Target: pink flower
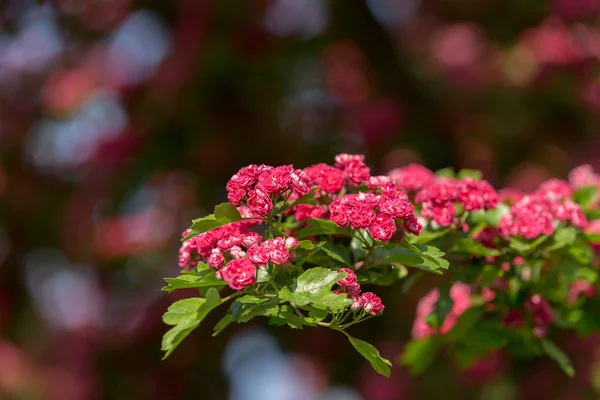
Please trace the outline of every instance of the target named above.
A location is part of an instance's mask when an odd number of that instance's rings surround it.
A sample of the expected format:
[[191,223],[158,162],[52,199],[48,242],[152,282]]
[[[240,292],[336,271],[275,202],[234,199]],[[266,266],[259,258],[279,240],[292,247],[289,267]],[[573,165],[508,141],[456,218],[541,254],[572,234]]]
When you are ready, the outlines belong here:
[[386,214],[393,218],[404,218],[414,213],[414,207],[408,200],[401,198],[394,198],[392,199],[387,199],[382,201],[380,207],[381,212]]
[[293,170],[292,165],[287,165],[285,166],[280,166],[262,173],[258,179],[259,184],[264,188],[267,193],[280,193],[288,188],[291,180],[291,174]]
[[398,187],[407,191],[415,191],[420,190],[434,181],[435,175],[429,169],[417,164],[412,164],[405,167],[392,170],[388,174]]
[[547,300],[538,294],[533,294],[525,303],[525,309],[531,313],[533,322],[535,326],[544,327],[549,324],[553,322],[555,318],[553,311],[550,305]]
[[596,294],[596,287],[588,281],[582,279],[578,279],[572,283],[569,289],[567,300],[570,304],[576,303],[581,295],[585,296],[587,298],[593,298]]
[[229,251],[231,255],[234,259],[239,259],[246,258],[246,252],[245,252],[238,246],[233,246]]
[[283,264],[289,260],[290,254],[289,249],[282,245],[276,245],[271,248],[269,254],[269,258],[272,263],[279,265]]
[[480,180],[475,180],[471,178],[466,178],[458,182],[457,187],[457,199],[459,203],[461,203],[466,211],[474,211],[483,209],[488,210],[496,207],[498,200],[498,196],[495,190],[486,181]]
[[355,160],[350,162],[345,166],[344,171],[345,175],[349,182],[357,186],[363,183],[369,179],[370,175],[370,168],[365,164],[361,161]]
[[231,260],[221,271],[222,276],[225,281],[228,282],[230,287],[235,290],[241,290],[250,285],[254,284],[256,281],[256,266],[248,259]]
[[248,249],[253,246],[262,242],[262,237],[259,233],[255,232],[248,232],[243,238],[241,242],[243,246],[247,248]]
[[590,186],[595,186],[600,185],[600,178],[594,171],[591,165],[587,164],[588,165],[582,165],[572,170],[569,175],[569,182],[573,188],[578,189]]
[[557,179],[550,179],[550,180],[543,182],[539,187],[537,191],[548,199],[549,201],[554,202],[560,201],[571,196],[573,192],[571,186],[567,182]]
[[239,206],[241,203],[246,194],[246,191],[242,189],[233,189],[228,192],[228,199],[231,204],[235,206]]
[[298,240],[294,237],[287,237],[285,240],[285,247],[289,248],[287,249],[292,249],[297,247],[299,243],[298,244]]
[[413,214],[411,214],[404,219],[403,229],[408,233],[413,234],[418,236],[423,229],[423,227],[418,221],[417,217]]
[[372,207],[365,205],[361,205],[363,206],[353,207],[346,216],[352,225],[353,229],[360,228],[369,228],[375,220],[376,216],[375,212]]
[[356,293],[357,294],[352,295],[350,298],[352,301],[351,309],[356,311],[363,308],[365,304],[364,302],[364,298]]
[[511,205],[516,203],[520,201],[524,196],[522,192],[517,189],[508,188],[504,188],[506,189],[503,189],[498,192],[499,200],[500,202],[505,203]]
[[327,210],[319,205],[304,204],[300,204],[294,207],[295,215],[296,220],[299,222],[303,221],[307,219],[315,219],[322,218],[326,214]]
[[265,193],[263,188],[256,185],[255,190],[251,190],[249,193],[248,205],[254,214],[262,217],[266,217],[271,210],[273,206],[271,198]]
[[337,168],[322,163],[303,169],[307,174],[321,190],[327,193],[337,193],[344,187],[345,181],[343,171]]
[[369,229],[371,235],[374,239],[378,239],[384,241],[389,241],[396,231],[396,225],[393,219],[389,217],[385,216],[380,216],[375,219],[372,225]]
[[246,253],[249,260],[255,264],[259,266],[264,266],[268,263],[269,259],[270,250],[265,248],[260,245],[254,245],[248,249]]
[[351,286],[356,284],[357,278],[354,272],[348,268],[343,268],[338,271],[339,273],[343,272],[347,274],[347,276],[341,279],[336,282],[341,286]]
[[335,166],[339,168],[344,169],[352,162],[364,162],[365,156],[363,155],[353,155],[345,153],[342,153],[335,156]]
[[387,176],[381,175],[383,176],[371,176],[367,182],[366,185],[369,189],[374,190],[378,188],[382,187],[387,184],[392,182],[391,178]]
[[240,244],[242,240],[242,236],[234,235],[230,235],[232,236],[226,236],[219,240],[218,240],[217,244],[218,248],[224,251],[228,250],[234,246],[238,245]]
[[225,259],[221,251],[218,248],[214,248],[216,249],[213,249],[211,255],[207,258],[207,263],[211,268],[216,269],[220,268],[225,262]]
[[[471,305],[470,286],[461,282],[456,282],[451,286],[449,294],[453,301],[453,305],[449,313],[444,320],[439,330],[440,335],[446,335],[453,327],[458,319]],[[432,327],[427,323],[426,319],[429,314],[434,311],[436,303],[439,297],[439,291],[436,287],[418,302],[417,306],[416,315],[412,331],[413,338],[418,339],[424,338],[436,333],[436,329]]]
[[375,294],[370,292],[366,292],[361,295],[364,304],[363,307],[365,311],[373,315],[377,315],[383,313],[385,307],[382,303],[380,298]]
[[503,319],[503,324],[506,328],[511,329],[518,329],[524,326],[524,316],[522,312],[518,310],[510,310],[504,314]]
[[308,175],[303,170],[297,169],[290,173],[290,188],[294,194],[300,197],[309,193],[312,185],[312,182]]

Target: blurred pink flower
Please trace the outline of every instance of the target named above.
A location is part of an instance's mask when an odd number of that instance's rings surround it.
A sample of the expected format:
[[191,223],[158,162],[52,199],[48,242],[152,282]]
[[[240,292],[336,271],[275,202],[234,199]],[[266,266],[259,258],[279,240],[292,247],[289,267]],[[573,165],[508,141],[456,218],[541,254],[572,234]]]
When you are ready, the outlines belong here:
[[[439,333],[443,335],[447,334],[453,327],[456,323],[458,319],[471,305],[471,290],[469,285],[461,282],[455,282],[450,289],[450,296],[454,303],[453,304],[451,310],[440,327]],[[426,319],[429,314],[434,311],[436,303],[439,297],[439,289],[435,288],[422,298],[417,305],[416,316],[413,324],[412,333],[413,338],[418,339],[423,339],[436,333],[436,329],[432,327],[427,323]]]

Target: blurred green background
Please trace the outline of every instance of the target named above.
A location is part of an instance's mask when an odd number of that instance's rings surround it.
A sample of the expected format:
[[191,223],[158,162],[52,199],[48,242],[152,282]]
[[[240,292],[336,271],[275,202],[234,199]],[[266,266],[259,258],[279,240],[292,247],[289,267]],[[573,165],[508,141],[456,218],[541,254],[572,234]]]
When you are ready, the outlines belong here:
[[[377,376],[338,334],[320,329],[297,331],[257,324],[235,327],[214,339],[209,328],[221,317],[217,311],[166,361],[161,361],[160,338],[167,329],[159,318],[171,302],[190,293],[161,293],[162,277],[177,275],[178,237],[191,221],[226,200],[225,183],[240,167],[252,163],[307,165],[331,161],[338,152],[363,153],[375,174],[416,162],[431,168],[479,168],[496,187],[512,186],[528,191],[550,176],[564,178],[570,169],[585,162],[600,170],[600,8],[597,0],[67,0],[4,0],[0,12],[0,399],[188,399],[285,400],[506,399],[596,399],[600,389],[597,338],[565,337],[561,343],[574,360],[578,375],[570,381],[548,360],[514,364],[500,351],[467,371],[460,371],[443,358],[426,376],[415,378],[396,366],[390,380]],[[357,336],[374,342],[390,360],[398,356],[410,333],[415,303],[439,278],[429,278],[402,294],[397,286],[381,290],[386,314],[354,330]]]

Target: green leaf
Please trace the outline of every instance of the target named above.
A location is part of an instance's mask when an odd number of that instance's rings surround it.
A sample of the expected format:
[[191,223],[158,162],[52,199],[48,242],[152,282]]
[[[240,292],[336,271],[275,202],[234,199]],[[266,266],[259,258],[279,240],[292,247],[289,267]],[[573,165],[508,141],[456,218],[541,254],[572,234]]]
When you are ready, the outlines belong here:
[[543,242],[550,236],[546,235],[542,235],[537,238],[531,242],[527,242],[520,239],[513,238],[509,238],[509,247],[519,253],[527,253],[533,250]]
[[455,325],[445,337],[448,342],[455,342],[461,340],[473,329],[483,316],[483,310],[479,308],[470,308],[461,315],[458,319]]
[[402,279],[407,276],[408,272],[407,268],[402,265],[391,265],[383,268],[369,268],[357,276],[358,283],[363,284],[373,284],[381,286],[389,286]]
[[442,177],[455,178],[456,176],[455,172],[452,168],[448,167],[446,168],[445,168],[435,171],[435,175],[438,177]]
[[174,325],[163,337],[161,349],[166,352],[163,359],[167,358],[188,334],[195,329],[210,311],[222,303],[219,294],[215,289],[211,289],[205,298],[191,298],[178,301],[171,305],[168,310],[163,316],[163,321],[169,325]]
[[408,342],[401,357],[401,363],[409,368],[413,375],[420,375],[427,370],[436,359],[437,354],[440,348],[441,344],[439,337],[435,336],[431,336],[426,338]]
[[597,233],[585,232],[585,235],[589,242],[590,241],[592,243],[600,243],[600,234]]
[[587,208],[594,202],[595,202],[598,197],[598,186],[588,186],[580,189],[575,192],[572,197],[573,201],[581,205],[582,207]]
[[[468,330],[463,334],[461,339],[457,343],[454,353],[455,360],[460,367],[465,368],[469,366],[476,360],[483,357],[491,351],[502,347],[506,345],[508,341],[506,330],[502,327],[487,321],[478,322],[476,327]],[[475,316],[470,317],[475,319]],[[472,321],[465,321],[472,323]]]
[[347,265],[351,263],[351,258],[350,260],[351,255],[349,250],[345,246],[339,245],[335,245],[327,241],[324,246],[320,249],[324,252],[330,257],[337,261]]
[[297,315],[291,306],[287,305],[282,305],[278,308],[277,312],[272,315],[269,321],[269,325],[273,325],[278,326],[287,325],[294,329],[301,329],[305,325],[314,325],[313,323],[306,320]]
[[427,245],[413,244],[405,240],[399,245],[386,245],[376,248],[374,252],[374,259],[384,258],[381,262],[386,263],[398,263],[431,272],[441,274],[440,269],[448,269],[449,263],[441,257],[445,254],[437,248]]
[[482,210],[474,211],[469,214],[469,219],[470,223],[475,224],[480,224],[484,226],[488,226],[497,227],[502,217],[508,213],[510,208],[507,204],[500,203],[494,208],[486,211]]
[[590,245],[584,240],[578,240],[568,247],[568,254],[572,256],[575,260],[582,264],[586,265],[592,262],[594,257],[594,253]]
[[202,276],[186,275],[182,275],[176,278],[165,278],[166,283],[167,281],[167,286],[163,287],[161,291],[171,292],[177,289],[196,288],[208,287],[215,286],[226,286],[227,282],[217,279],[214,271],[209,271],[211,272]]
[[568,356],[559,348],[552,342],[546,339],[542,339],[541,344],[542,348],[547,355],[557,363],[560,367],[569,377],[573,377],[575,375],[575,371],[572,365]]
[[392,365],[390,361],[382,357],[379,352],[375,347],[368,343],[362,340],[353,337],[347,333],[342,331],[348,338],[350,342],[353,346],[364,358],[368,360],[374,370],[378,373],[384,376],[389,377],[391,372],[390,368]]
[[496,249],[492,249],[485,246],[481,243],[470,238],[458,238],[450,249],[449,252],[464,253],[476,256],[498,256],[501,252]]
[[444,286],[439,289],[439,296],[434,306],[434,310],[427,316],[427,321],[431,326],[436,328],[442,326],[445,319],[452,309],[454,302],[449,293],[450,288],[448,286]]
[[408,240],[412,243],[417,244],[425,244],[430,242],[441,237],[442,237],[450,231],[450,228],[440,229],[441,230],[432,231],[428,229],[422,231],[419,236],[413,235],[408,236]]
[[277,311],[277,306],[280,302],[280,299],[276,297],[269,298],[259,297],[252,295],[246,295],[236,300],[232,305],[232,313],[231,311],[232,320],[239,323],[245,323],[258,316],[273,316]]
[[214,327],[214,331],[212,335],[214,337],[221,333],[226,327],[230,325],[233,321],[231,314],[227,313],[224,317],[220,319]]
[[297,250],[298,249],[312,250],[315,246],[313,242],[309,240],[302,240],[298,242]]
[[557,230],[553,236],[553,244],[545,248],[546,251],[553,251],[567,246],[572,244],[576,240],[577,233],[576,229],[572,227],[562,227]]
[[340,273],[321,267],[316,267],[308,270],[298,277],[294,288],[283,287],[278,295],[281,300],[288,301],[292,304],[299,307],[305,306],[309,304],[316,308],[323,309],[329,309],[333,311],[343,310],[352,302],[343,294],[337,295],[330,291],[332,287],[339,279],[341,279],[347,275],[344,273]]
[[458,173],[458,179],[461,179],[469,177],[474,179],[477,180],[481,180],[482,178],[482,172],[477,170],[471,169],[461,169]]
[[301,239],[309,236],[318,235],[332,235],[341,234],[351,236],[352,232],[350,229],[346,228],[339,227],[332,221],[324,219],[307,219],[306,222],[308,223],[309,227],[304,228],[296,233],[296,238]]
[[242,219],[241,215],[237,209],[229,203],[223,203],[216,206],[214,210],[214,213],[204,217],[193,220],[190,234],[189,234],[182,240],[184,241],[199,234]]

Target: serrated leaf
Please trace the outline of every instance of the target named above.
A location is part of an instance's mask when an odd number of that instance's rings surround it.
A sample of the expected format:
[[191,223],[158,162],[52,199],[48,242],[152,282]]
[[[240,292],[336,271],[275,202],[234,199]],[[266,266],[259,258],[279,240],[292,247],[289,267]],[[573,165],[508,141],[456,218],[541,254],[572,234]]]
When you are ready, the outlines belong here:
[[216,206],[213,213],[202,218],[199,218],[192,221],[191,232],[182,240],[184,241],[199,234],[243,219],[237,209],[229,203],[223,203]]
[[337,295],[330,291],[332,287],[339,279],[341,279],[347,275],[344,273],[340,273],[325,268],[317,267],[308,270],[298,277],[294,288],[283,287],[278,295],[281,300],[288,301],[296,306],[301,307],[309,304],[316,308],[323,309],[330,309],[334,311],[342,310],[352,302],[343,294]]
[[547,339],[542,339],[541,344],[542,348],[547,355],[556,362],[565,373],[571,378],[575,375],[575,371],[572,365],[568,356],[558,347],[552,342]]
[[192,298],[181,300],[171,305],[168,310],[163,316],[163,320],[167,325],[176,325],[165,333],[163,337],[161,349],[166,352],[163,359],[168,357],[187,335],[196,328],[210,311],[222,303],[219,294],[215,289],[211,289],[205,298]]
[[277,312],[277,306],[280,302],[280,299],[276,297],[269,298],[259,297],[251,295],[246,295],[236,300],[232,305],[232,310],[231,314],[233,321],[240,323],[245,323],[258,316],[271,316]]
[[441,342],[439,338],[435,336],[431,336],[426,338],[417,340],[413,340],[407,343],[401,356],[401,363],[409,368],[413,375],[420,375],[428,369],[435,360],[441,344]]
[[226,286],[227,282],[217,279],[214,270],[209,273],[202,276],[186,275],[182,275],[176,278],[165,278],[166,283],[167,281],[167,286],[163,287],[161,291],[171,292],[177,289],[197,288],[217,286]]
[[389,377],[391,372],[390,368],[392,365],[390,361],[382,357],[379,352],[375,347],[368,343],[362,340],[353,337],[345,332],[344,332],[348,338],[353,347],[369,362],[374,370],[378,373],[384,376]]
[[441,257],[445,254],[442,251],[432,246],[417,244],[412,244],[405,240],[400,246],[394,245],[389,245],[378,247],[374,252],[374,258],[384,257],[380,262],[387,263],[397,263],[421,269],[426,271],[440,273],[439,269],[448,269],[449,263]]

